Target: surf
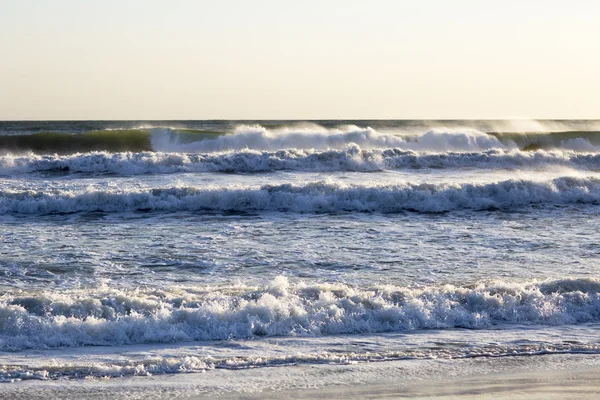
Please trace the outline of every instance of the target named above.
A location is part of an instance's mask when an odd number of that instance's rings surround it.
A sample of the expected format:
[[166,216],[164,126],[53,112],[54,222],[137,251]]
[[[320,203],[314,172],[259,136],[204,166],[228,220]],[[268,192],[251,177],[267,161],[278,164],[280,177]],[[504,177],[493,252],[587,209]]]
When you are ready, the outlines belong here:
[[68,130],[48,130],[40,132],[11,132],[0,134],[0,154],[21,154],[31,152],[38,154],[59,154],[63,155],[96,151],[103,152],[143,152],[208,153],[245,150],[272,151],[291,149],[314,150],[341,150],[350,145],[356,145],[364,149],[398,148],[404,150],[438,152],[468,152],[498,149],[516,149],[525,151],[548,150],[567,150],[585,152],[599,152],[600,132],[593,130],[542,131],[538,132],[489,130],[483,130],[470,127],[433,127],[419,131],[409,127],[397,126],[374,128],[368,125],[344,124],[326,127],[313,123],[296,123],[282,125],[240,124],[230,127],[226,124],[199,129],[188,127],[164,127],[148,126],[75,132]]
[[131,290],[104,287],[46,292],[4,292],[0,298],[0,313],[3,317],[0,327],[0,349],[7,351],[65,347],[104,346],[213,340],[248,339],[262,337],[315,337],[346,334],[413,332],[417,330],[466,328],[478,330],[508,328],[514,325],[569,325],[600,320],[600,281],[589,278],[566,278],[542,281],[516,282],[494,280],[466,285],[447,285],[416,288],[389,285],[353,286],[342,283],[316,283],[290,282],[286,277],[279,277],[263,286],[230,285],[206,288],[143,289]]
[[95,152],[64,155],[45,155],[33,154],[0,156],[0,175],[8,176],[37,173],[82,174],[109,174],[127,176],[153,174],[195,173],[212,172],[245,174],[281,171],[334,172],[377,172],[389,170],[432,169],[458,169],[473,168],[493,170],[508,169],[526,169],[541,170],[561,167],[581,170],[597,171],[600,167],[600,153],[583,153],[569,150],[529,151],[496,149],[477,152],[424,152],[397,148],[375,149],[363,149],[356,145],[348,145],[344,150],[289,149],[274,151],[247,150],[211,153],[128,152]]
[[264,185],[260,187],[198,187],[192,186],[144,189],[115,189],[83,191],[55,190],[48,192],[30,190],[24,191],[10,189],[0,190],[0,214],[22,214],[37,215],[100,212],[104,213],[147,212],[240,213],[282,212],[305,213],[346,213],[351,212],[374,213],[391,213],[408,212],[441,213],[456,210],[482,210],[515,209],[534,206],[584,204],[593,205],[600,204],[600,179],[592,177],[561,177],[546,181],[511,180],[489,183],[478,183],[404,184],[375,186],[337,183],[322,181],[297,184]]

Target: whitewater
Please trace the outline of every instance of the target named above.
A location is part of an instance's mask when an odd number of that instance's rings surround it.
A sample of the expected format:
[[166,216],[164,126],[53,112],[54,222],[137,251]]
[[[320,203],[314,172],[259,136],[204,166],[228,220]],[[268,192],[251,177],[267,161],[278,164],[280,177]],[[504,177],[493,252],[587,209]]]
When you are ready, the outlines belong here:
[[0,382],[16,386],[32,380],[65,381],[203,373],[217,375],[218,371],[266,370],[291,371],[297,366],[328,366],[332,377],[336,366],[361,365],[361,374],[378,373],[380,365],[401,360],[416,365],[421,360],[447,360],[450,364],[473,358],[538,357],[549,354],[600,354],[600,276],[598,272],[600,197],[600,121],[12,121],[0,121]]

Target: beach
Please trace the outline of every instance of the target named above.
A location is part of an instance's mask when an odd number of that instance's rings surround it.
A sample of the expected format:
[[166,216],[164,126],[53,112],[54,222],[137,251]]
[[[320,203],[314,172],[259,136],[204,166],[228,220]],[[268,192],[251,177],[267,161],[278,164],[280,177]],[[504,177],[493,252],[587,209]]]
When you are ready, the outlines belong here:
[[36,1],[0,0],[0,399],[340,399],[600,399],[600,90],[598,45],[600,2],[396,0],[218,1]]
[[191,374],[136,378],[55,382],[29,382],[21,386],[9,385],[0,385],[0,392],[5,399],[77,398],[86,399],[184,398],[195,399],[205,398],[226,399],[275,399],[279,398],[308,399],[328,398],[337,399],[356,399],[401,398],[424,399],[432,398],[447,399],[459,398],[464,399],[508,398],[515,399],[595,399],[599,393],[599,383],[600,359],[594,355],[548,355],[534,358],[510,357],[499,359],[470,359],[454,361],[397,361],[377,363],[373,365],[319,366],[244,370],[233,372],[225,370],[212,372],[208,374]]
[[[8,397],[154,397],[305,398],[456,397],[501,396],[510,397],[595,395],[600,322],[600,281],[597,274],[600,203],[600,156],[596,121],[306,121],[65,121],[57,122],[0,122],[0,131],[11,150],[0,155],[0,390]],[[38,150],[51,141],[48,151]]]

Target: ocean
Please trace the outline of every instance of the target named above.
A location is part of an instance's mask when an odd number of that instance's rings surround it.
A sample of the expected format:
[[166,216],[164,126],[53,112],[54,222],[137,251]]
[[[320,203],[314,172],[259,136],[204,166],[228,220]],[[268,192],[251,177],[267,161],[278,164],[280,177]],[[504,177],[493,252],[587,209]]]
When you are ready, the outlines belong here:
[[206,380],[218,370],[292,371],[298,365],[328,365],[333,377],[337,366],[359,365],[363,374],[379,370],[386,361],[444,359],[451,363],[470,358],[536,357],[548,354],[600,354],[600,223],[600,121],[382,121],[0,121],[0,381],[17,386],[28,380],[120,379],[124,377],[203,372]]

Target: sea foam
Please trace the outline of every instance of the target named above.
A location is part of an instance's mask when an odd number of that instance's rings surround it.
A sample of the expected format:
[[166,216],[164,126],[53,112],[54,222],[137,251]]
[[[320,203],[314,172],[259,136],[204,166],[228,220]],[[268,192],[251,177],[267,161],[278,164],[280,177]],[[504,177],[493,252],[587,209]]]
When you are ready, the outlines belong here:
[[562,177],[547,181],[510,180],[494,183],[468,184],[403,184],[383,186],[350,185],[323,181],[297,185],[293,184],[267,185],[259,187],[181,187],[125,190],[113,189],[81,192],[56,190],[51,192],[0,190],[0,214],[40,214],[90,212],[101,212],[110,213],[144,211],[163,212],[187,211],[192,212],[287,212],[311,213],[364,212],[395,213],[404,211],[427,212],[443,212],[461,209],[472,209],[476,210],[516,208],[537,205],[600,204],[600,179],[591,177],[587,178]]
[[70,346],[181,342],[197,340],[238,339],[266,336],[305,336],[412,331],[422,329],[439,329],[458,328],[483,329],[506,324],[569,324],[597,321],[600,317],[600,282],[593,279],[566,279],[550,281],[517,283],[498,280],[465,286],[446,285],[421,288],[410,288],[387,285],[367,287],[356,287],[343,284],[315,284],[293,283],[281,276],[267,285],[256,287],[242,285],[223,287],[121,290],[102,287],[96,289],[29,293],[23,292],[5,292],[0,298],[0,350]]
[[324,172],[343,171],[372,172],[390,170],[429,168],[444,169],[470,168],[491,169],[543,169],[551,167],[562,167],[587,170],[598,170],[600,166],[600,153],[579,153],[572,151],[543,151],[527,152],[516,150],[495,149],[477,152],[422,152],[397,148],[375,149],[363,149],[357,145],[349,145],[341,150],[324,150],[290,149],[275,151],[246,150],[214,153],[172,153],[164,152],[116,153],[100,152],[66,155],[10,155],[0,156],[0,175],[8,176],[21,174],[45,172],[73,174],[77,173],[98,174],[132,175],[201,172],[252,173],[280,171],[320,171]]
[[185,143],[178,142],[178,137],[171,134],[168,130],[160,129],[153,130],[152,146],[155,151],[184,152],[212,152],[251,149],[255,150],[306,149],[341,149],[350,144],[354,144],[366,148],[386,148],[395,147],[407,150],[468,151],[508,147],[495,137],[473,129],[458,130],[452,131],[432,130],[418,136],[411,136],[392,133],[379,132],[369,127],[360,127],[353,125],[348,125],[336,128],[324,128],[317,125],[312,125],[305,127],[285,127],[277,129],[268,129],[259,125],[239,125],[231,134],[221,135],[213,138]]

